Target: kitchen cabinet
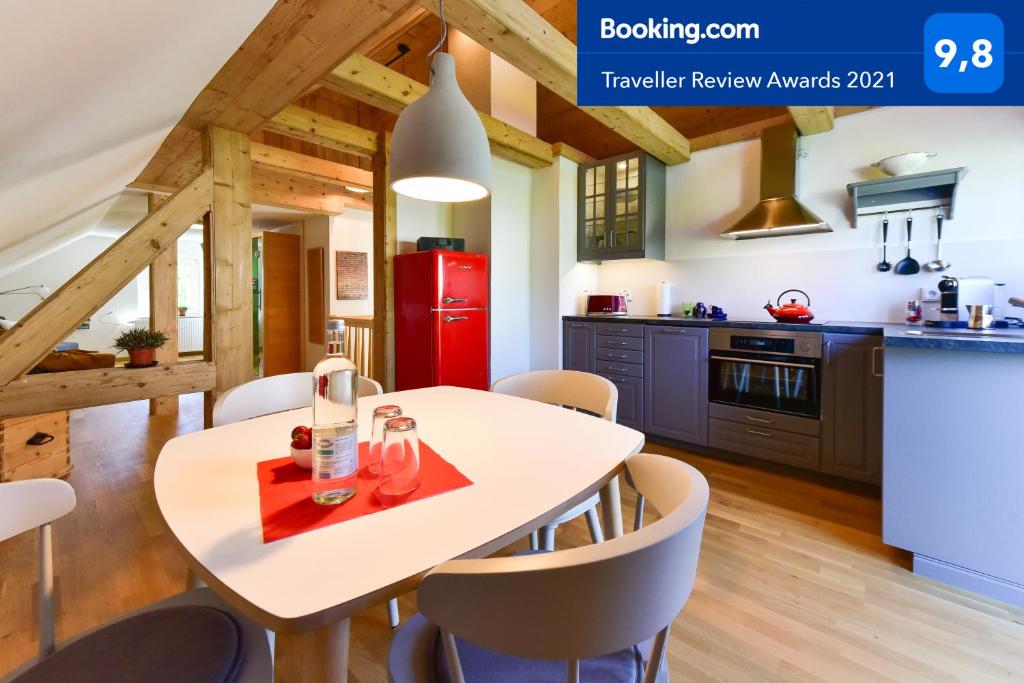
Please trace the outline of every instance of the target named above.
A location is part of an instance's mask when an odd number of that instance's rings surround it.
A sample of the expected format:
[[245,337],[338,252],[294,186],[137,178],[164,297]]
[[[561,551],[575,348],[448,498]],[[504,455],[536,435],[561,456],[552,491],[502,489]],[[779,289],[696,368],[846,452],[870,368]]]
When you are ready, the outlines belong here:
[[823,337],[823,347],[821,449],[821,471],[828,474],[875,484],[880,483],[882,464],[883,364],[882,343],[880,336],[870,335],[825,333]]
[[570,321],[563,321],[563,369],[595,373],[596,349],[596,332],[594,323]]
[[618,391],[618,398],[616,422],[639,431],[643,431],[644,391],[644,381],[643,377],[614,376],[599,372],[604,377],[614,383]]
[[596,261],[635,258],[664,259],[665,207],[665,166],[658,160],[643,152],[635,152],[604,160],[583,164],[579,167],[578,184],[578,220],[577,253],[578,261]]
[[707,368],[708,362],[708,330],[704,328],[688,328],[646,325],[644,338],[645,382],[644,431],[651,434],[700,445],[707,445],[708,411]]

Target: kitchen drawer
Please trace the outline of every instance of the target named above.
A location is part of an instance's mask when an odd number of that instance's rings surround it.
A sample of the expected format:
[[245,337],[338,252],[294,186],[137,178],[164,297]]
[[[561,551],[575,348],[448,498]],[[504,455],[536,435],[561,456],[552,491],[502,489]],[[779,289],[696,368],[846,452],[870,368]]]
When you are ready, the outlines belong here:
[[641,324],[625,323],[596,323],[597,335],[621,336],[630,337],[643,337],[645,327]]
[[644,359],[642,351],[599,348],[596,353],[597,360],[604,360],[622,363],[633,363],[642,364]]
[[603,336],[599,334],[596,338],[598,348],[604,348],[626,350],[642,351],[644,342],[643,337],[619,337]]
[[711,418],[709,422],[709,434],[708,445],[721,450],[810,470],[818,471],[820,460],[820,443],[817,437],[783,431],[759,426],[747,425]]
[[642,378],[644,375],[642,365],[636,364],[598,360],[596,364],[596,373],[601,374]]
[[644,394],[644,380],[639,378],[619,376],[601,375],[615,384],[618,391],[618,397],[616,423],[638,430],[643,430]]
[[709,405],[709,416],[712,417],[771,430],[779,430],[816,437],[820,435],[820,421],[809,418],[735,406],[719,404],[712,401]]

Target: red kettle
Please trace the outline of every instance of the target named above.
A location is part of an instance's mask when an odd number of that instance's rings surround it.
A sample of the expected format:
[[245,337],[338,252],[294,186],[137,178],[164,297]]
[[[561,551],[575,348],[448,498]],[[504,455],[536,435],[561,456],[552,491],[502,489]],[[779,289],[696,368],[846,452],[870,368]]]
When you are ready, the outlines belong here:
[[[801,290],[795,289],[791,289],[785,291],[779,295],[776,304],[774,308],[769,301],[764,307],[768,312],[776,321],[784,323],[808,323],[814,319],[814,315],[809,307],[811,302],[808,295]],[[803,295],[807,301],[807,305],[798,304],[796,298],[791,298],[789,303],[781,304],[782,297],[791,292],[796,292]]]

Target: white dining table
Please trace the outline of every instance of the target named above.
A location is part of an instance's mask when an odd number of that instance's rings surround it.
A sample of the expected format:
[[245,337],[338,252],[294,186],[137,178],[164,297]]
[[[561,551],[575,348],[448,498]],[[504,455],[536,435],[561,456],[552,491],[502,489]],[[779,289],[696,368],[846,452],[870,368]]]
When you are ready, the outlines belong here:
[[617,481],[626,457],[642,450],[644,434],[584,413],[506,395],[453,387],[437,387],[359,398],[359,439],[368,440],[373,408],[395,403],[417,421],[418,437],[473,481],[473,485],[269,543],[263,542],[257,476],[257,462],[288,456],[291,427],[312,422],[309,407],[270,415],[173,438],[164,446],[155,465],[154,486],[159,511],[194,573],[237,610],[275,632],[275,680],[346,681],[350,616],[365,608],[414,589],[427,571],[449,559],[481,557],[494,553],[600,491],[606,537],[617,537],[623,533]]

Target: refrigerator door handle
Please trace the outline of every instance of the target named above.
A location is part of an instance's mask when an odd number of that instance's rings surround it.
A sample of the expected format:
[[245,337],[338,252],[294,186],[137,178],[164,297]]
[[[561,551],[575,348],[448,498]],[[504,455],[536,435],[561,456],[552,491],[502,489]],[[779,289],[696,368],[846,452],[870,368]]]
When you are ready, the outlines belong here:
[[442,302],[445,304],[458,303],[463,302],[467,302],[468,300],[467,298],[463,298],[451,297],[445,296],[447,297],[443,297]]
[[447,323],[460,321],[467,320],[469,316],[449,316],[443,316],[443,321]]

